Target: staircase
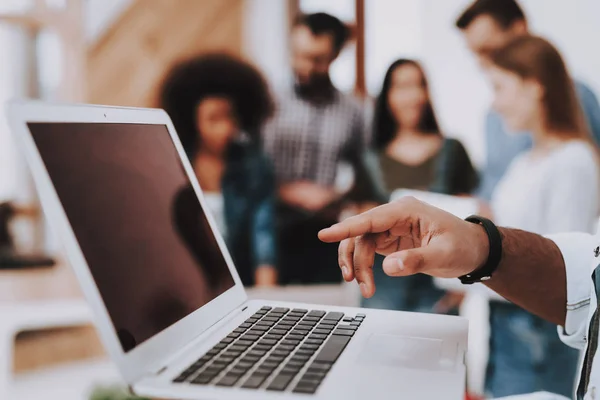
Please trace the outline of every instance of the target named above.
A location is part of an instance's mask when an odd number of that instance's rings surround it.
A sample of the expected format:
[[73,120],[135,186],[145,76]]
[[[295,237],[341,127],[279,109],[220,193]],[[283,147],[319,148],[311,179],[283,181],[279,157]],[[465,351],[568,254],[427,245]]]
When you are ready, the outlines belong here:
[[241,55],[242,51],[242,39],[244,0],[135,0],[88,50],[87,65],[87,101],[91,103],[124,106],[149,107],[156,105],[156,91],[167,70],[178,60],[209,51],[219,50]]

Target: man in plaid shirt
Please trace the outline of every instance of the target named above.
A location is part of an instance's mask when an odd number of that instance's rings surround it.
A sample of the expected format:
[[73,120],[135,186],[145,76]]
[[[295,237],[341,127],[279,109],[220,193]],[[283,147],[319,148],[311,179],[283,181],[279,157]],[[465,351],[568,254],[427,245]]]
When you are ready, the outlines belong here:
[[361,162],[366,140],[364,111],[359,101],[338,91],[330,80],[329,69],[349,37],[349,30],[339,19],[324,13],[299,16],[294,26],[291,39],[292,63],[295,80],[292,90],[279,96],[276,114],[265,128],[264,135],[265,152],[272,158],[279,185],[278,230],[280,279],[282,283],[311,283],[338,282],[341,278],[336,270],[337,250],[335,245],[321,243],[316,236],[318,231],[336,221],[342,202],[342,194],[335,191],[335,183],[340,162],[345,161],[354,166],[356,180],[361,176]]

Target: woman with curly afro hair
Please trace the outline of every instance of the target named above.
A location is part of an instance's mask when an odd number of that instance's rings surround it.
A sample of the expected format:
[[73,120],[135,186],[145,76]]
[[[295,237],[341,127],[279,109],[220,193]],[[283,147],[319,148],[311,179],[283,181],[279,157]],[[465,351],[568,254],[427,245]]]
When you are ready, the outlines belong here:
[[273,112],[273,104],[266,81],[254,67],[232,56],[224,54],[210,54],[197,57],[178,64],[167,74],[160,91],[160,104],[170,116],[202,188],[208,205],[226,241],[244,285],[274,285],[277,281],[273,211],[275,196],[275,178],[270,162],[261,151],[260,140],[261,127]]

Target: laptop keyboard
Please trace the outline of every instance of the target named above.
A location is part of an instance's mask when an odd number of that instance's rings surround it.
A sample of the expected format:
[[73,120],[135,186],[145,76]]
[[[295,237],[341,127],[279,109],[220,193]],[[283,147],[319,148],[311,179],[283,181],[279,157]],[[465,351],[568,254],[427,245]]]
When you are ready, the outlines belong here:
[[247,389],[265,389],[269,391],[285,391],[299,374],[300,378],[292,388],[295,393],[314,394],[365,318],[365,314],[358,314],[354,317],[345,316],[342,312],[327,312],[320,310],[312,310],[263,307],[253,315],[172,381],[176,383],[187,383],[199,385],[214,385],[222,387],[239,387]]

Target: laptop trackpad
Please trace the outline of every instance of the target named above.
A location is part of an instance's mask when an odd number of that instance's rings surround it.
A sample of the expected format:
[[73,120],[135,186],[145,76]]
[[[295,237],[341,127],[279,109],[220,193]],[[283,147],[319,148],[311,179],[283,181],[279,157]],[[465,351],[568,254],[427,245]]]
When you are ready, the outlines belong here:
[[448,370],[454,367],[454,360],[442,358],[443,340],[437,339],[409,337],[405,336],[390,334],[372,334],[359,355],[360,361],[366,364],[379,365],[387,367],[398,367],[415,369],[436,370]]

